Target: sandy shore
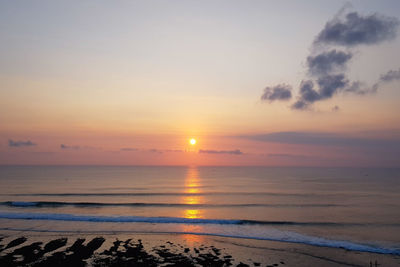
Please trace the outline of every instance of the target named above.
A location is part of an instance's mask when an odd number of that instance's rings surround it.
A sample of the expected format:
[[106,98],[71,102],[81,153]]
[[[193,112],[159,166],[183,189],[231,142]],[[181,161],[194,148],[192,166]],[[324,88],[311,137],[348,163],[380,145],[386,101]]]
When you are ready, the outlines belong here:
[[400,256],[350,251],[342,249],[328,248],[280,242],[228,238],[194,235],[177,235],[131,234],[103,235],[71,234],[15,233],[10,232],[0,236],[0,266],[371,266],[375,266],[375,262],[382,266],[400,266]]

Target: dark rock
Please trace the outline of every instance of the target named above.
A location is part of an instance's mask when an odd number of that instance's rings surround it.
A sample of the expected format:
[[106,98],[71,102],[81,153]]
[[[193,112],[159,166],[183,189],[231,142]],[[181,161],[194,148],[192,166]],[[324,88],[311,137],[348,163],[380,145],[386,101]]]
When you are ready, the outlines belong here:
[[44,248],[44,253],[45,253],[56,250],[57,249],[66,245],[67,241],[67,238],[61,238],[59,239],[53,240],[47,243]]
[[21,237],[16,239],[15,239],[9,242],[8,245],[4,248],[6,249],[14,247],[19,245],[23,243],[27,240],[25,237]]
[[105,239],[101,237],[97,237],[93,239],[82,249],[82,250],[78,252],[81,256],[82,254],[82,258],[85,259],[89,258],[94,252],[96,250],[104,243]]
[[67,251],[77,252],[84,246],[82,245],[85,241],[85,239],[80,239],[80,238],[76,240],[72,246],[67,249]]
[[23,261],[21,262],[25,263],[23,264],[30,263],[37,260],[44,255],[43,251],[41,248],[42,242],[35,242],[31,244],[17,249],[11,254],[16,255],[22,255],[23,257]]

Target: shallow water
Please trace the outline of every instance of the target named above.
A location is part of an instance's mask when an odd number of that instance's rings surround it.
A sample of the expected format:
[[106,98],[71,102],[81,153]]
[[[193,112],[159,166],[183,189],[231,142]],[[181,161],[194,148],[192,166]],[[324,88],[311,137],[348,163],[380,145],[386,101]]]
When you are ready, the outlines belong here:
[[400,169],[316,168],[221,167],[66,167],[0,166],[0,231],[17,230],[25,231],[86,232],[136,232],[189,233],[294,242],[323,246],[342,247],[354,250],[400,254]]

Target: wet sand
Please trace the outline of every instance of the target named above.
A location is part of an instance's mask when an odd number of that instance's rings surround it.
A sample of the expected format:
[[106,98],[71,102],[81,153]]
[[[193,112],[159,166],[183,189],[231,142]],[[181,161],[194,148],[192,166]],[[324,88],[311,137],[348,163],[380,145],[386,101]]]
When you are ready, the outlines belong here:
[[271,266],[371,266],[375,266],[375,262],[381,266],[400,266],[400,256],[350,251],[342,249],[318,247],[291,243],[216,237],[195,235],[176,235],[134,234],[100,235],[84,234],[20,233],[9,233],[0,236],[0,266]]

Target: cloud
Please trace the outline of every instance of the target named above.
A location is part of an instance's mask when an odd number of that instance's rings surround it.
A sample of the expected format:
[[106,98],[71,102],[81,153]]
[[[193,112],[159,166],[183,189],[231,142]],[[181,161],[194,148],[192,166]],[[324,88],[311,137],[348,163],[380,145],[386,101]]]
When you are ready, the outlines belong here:
[[126,147],[127,148],[121,148],[120,151],[131,152],[143,152],[158,153],[162,153],[166,152],[167,153],[171,153],[184,152],[183,150],[175,149],[142,149]]
[[[346,75],[347,65],[353,57],[354,50],[353,48],[359,45],[369,45],[378,44],[384,41],[392,40],[396,37],[399,24],[399,19],[376,14],[362,16],[356,12],[347,12],[343,9],[332,20],[328,21],[322,30],[316,37],[312,45],[311,53],[306,59],[306,63],[308,78],[304,78],[300,84],[298,98],[290,107],[295,110],[311,110],[312,105],[316,102],[332,98],[337,94],[348,93],[362,95],[377,93],[380,83],[400,79],[400,70],[393,70],[381,76],[379,80],[371,87],[360,81],[350,81]],[[293,97],[291,93],[292,89],[290,85],[283,84],[277,86],[265,88],[261,99],[271,102],[275,100],[287,100]]]
[[400,149],[400,139],[389,139],[367,138],[354,137],[332,133],[310,132],[276,132],[272,133],[253,135],[241,136],[239,137],[244,138],[251,140],[263,142],[278,143],[284,144],[299,145],[333,146],[343,146],[347,147],[351,146],[368,147],[376,147],[385,148]]
[[310,75],[323,75],[335,71],[344,69],[347,62],[352,58],[352,54],[349,52],[338,51],[335,49],[329,51],[318,54],[314,56],[307,56],[307,64],[309,71]]
[[376,92],[378,88],[376,87],[369,88],[363,83],[359,81],[355,81],[348,85],[344,90],[344,92],[355,93],[353,94],[363,95]]
[[291,91],[292,87],[289,85],[284,84],[280,84],[272,87],[266,87],[262,96],[261,95],[261,100],[266,100],[271,102],[275,100],[287,100],[291,99],[292,95]]
[[388,83],[394,81],[400,80],[400,68],[397,70],[390,70],[387,72],[381,75],[378,81],[373,85],[371,89],[368,89],[372,92],[377,92],[378,89],[381,84]]
[[349,81],[344,74],[338,74],[336,75],[328,75],[322,76],[316,80],[317,86],[317,91],[314,87],[314,82],[311,80],[301,81],[298,99],[292,106],[291,105],[292,109],[303,110],[308,109],[312,103],[322,100],[332,98],[336,94],[343,93],[351,93],[359,95],[363,95],[377,92],[378,86],[377,84],[370,88],[366,86],[361,82],[358,81],[354,82]]
[[62,149],[66,149],[79,150],[80,148],[80,146],[71,146],[63,144],[61,144],[60,147]]
[[227,154],[236,155],[240,155],[245,154],[238,149],[234,150],[201,150],[200,148],[199,153],[212,154]]
[[320,98],[319,93],[315,90],[314,89],[314,85],[313,81],[309,80],[305,80],[307,81],[302,81],[300,85],[300,96],[298,101],[294,103],[293,108],[298,109],[304,109],[308,107],[308,104],[316,101]]
[[388,40],[392,40],[396,37],[397,29],[400,21],[396,18],[375,14],[364,16],[360,15],[356,12],[350,12],[343,17],[345,18],[336,17],[332,20],[327,22],[324,28],[317,36],[314,43],[317,44],[329,44],[345,46],[368,45],[377,44]]
[[272,157],[293,157],[293,156],[292,154],[280,153],[271,153],[267,154],[267,156]]
[[37,144],[30,141],[31,140],[23,141],[15,141],[11,139],[9,139],[8,142],[9,147],[21,147],[28,146],[26,147],[32,146],[36,146]]
[[386,73],[381,75],[380,80],[380,81],[385,82],[389,82],[397,80],[400,80],[400,68],[397,70],[391,70]]
[[310,159],[317,158],[312,156],[300,154],[296,154],[278,153],[271,153],[267,154],[268,157],[279,158],[297,159]]
[[331,98],[334,94],[343,89],[349,84],[349,81],[346,79],[344,74],[339,74],[337,75],[327,75],[319,78],[317,82],[319,86],[319,91],[320,99],[322,99]]
[[316,81],[319,86],[318,91],[314,89],[314,85],[313,81],[309,80],[301,82],[300,89],[300,95],[299,99],[295,104],[294,108],[303,108],[316,101],[332,97],[335,93],[343,89],[348,85],[348,81],[342,73],[337,75],[328,75],[321,77]]
[[294,109],[301,110],[305,110],[309,108],[309,103],[304,102],[306,101],[301,100],[297,100],[294,104],[292,104],[291,108]]

